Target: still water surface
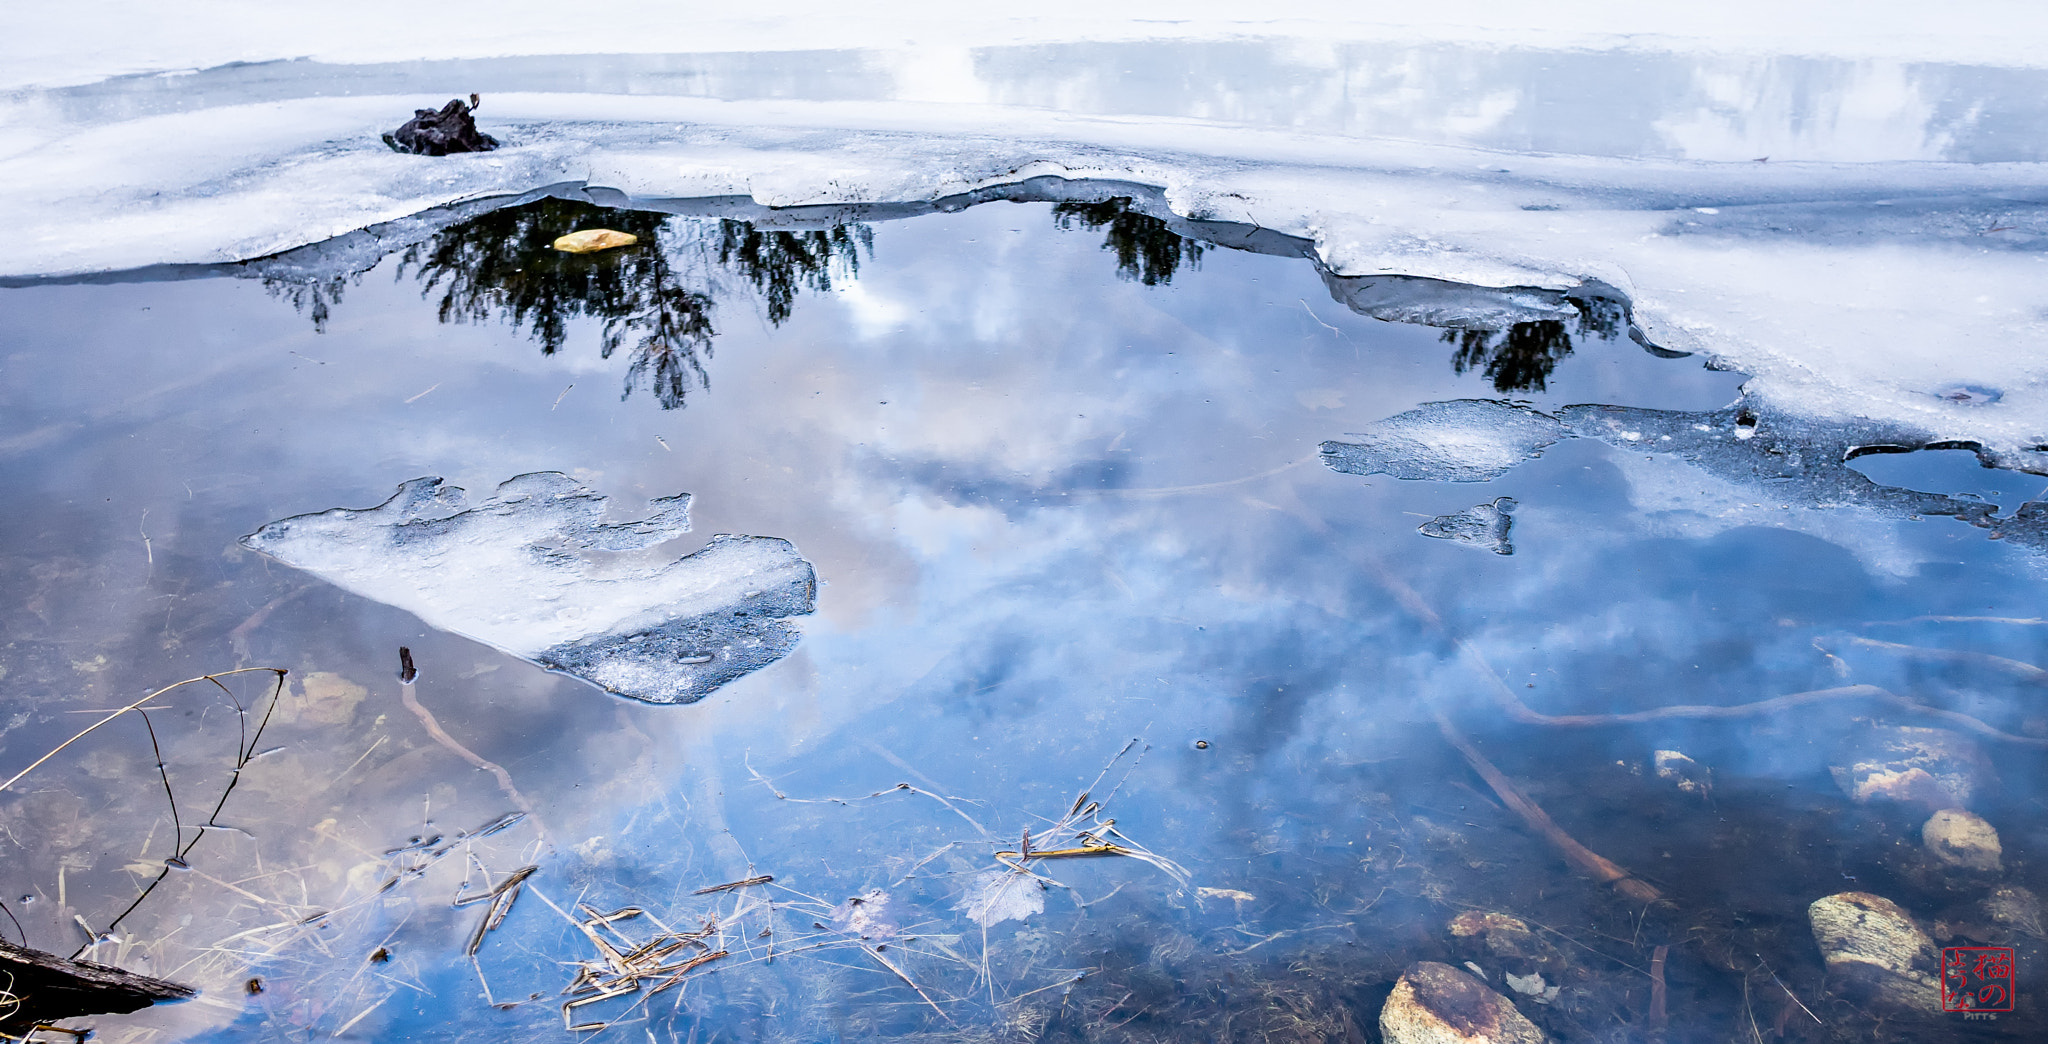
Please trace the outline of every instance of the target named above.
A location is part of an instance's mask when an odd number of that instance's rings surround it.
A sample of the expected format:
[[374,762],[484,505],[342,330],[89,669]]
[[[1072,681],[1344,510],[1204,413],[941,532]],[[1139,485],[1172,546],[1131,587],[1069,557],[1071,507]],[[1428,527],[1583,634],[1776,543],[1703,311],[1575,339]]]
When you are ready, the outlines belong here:
[[[986,204],[957,213],[793,231],[552,201],[459,225],[335,288],[228,278],[0,290],[0,456],[11,508],[0,515],[0,760],[10,775],[105,710],[180,678],[247,665],[289,667],[292,679],[230,801],[179,872],[107,932],[225,785],[240,726],[226,697],[186,687],[152,705],[183,827],[173,824],[144,729],[123,718],[0,797],[5,896],[28,941],[198,985],[199,1001],[94,1021],[105,1040],[1376,1040],[1379,1004],[1410,961],[1475,959],[1444,926],[1462,910],[1502,911],[1542,926],[1553,998],[1519,1005],[1559,1039],[1925,1039],[2038,1030],[2025,1010],[1993,1028],[1940,1021],[1907,1031],[1825,991],[1805,904],[1839,890],[1877,891],[1931,921],[2006,886],[2040,890],[2039,747],[1989,740],[1975,809],[2001,831],[2006,867],[1997,879],[1945,877],[1914,856],[1924,811],[1851,803],[1828,771],[1873,723],[1928,724],[1851,701],[1751,719],[1563,729],[1507,721],[1488,672],[1549,715],[1739,702],[1863,682],[1966,711],[2013,735],[2042,736],[2039,678],[1980,659],[1928,660],[1869,640],[2048,663],[2037,553],[1950,518],[1900,518],[1675,477],[1650,454],[1574,439],[1487,483],[1403,481],[1324,468],[1317,446],[1425,402],[1477,397],[1711,411],[1735,400],[1741,377],[1562,328],[1477,337],[1359,317],[1333,300],[1308,261],[1204,247],[1111,204]],[[432,474],[473,492],[531,471],[566,472],[638,519],[647,499],[692,493],[693,533],[638,555],[663,562],[728,532],[787,538],[817,570],[817,607],[792,654],[686,706],[641,705],[447,633],[238,546],[239,537],[286,515],[382,503],[401,481]],[[1438,732],[1441,710],[1578,839],[1668,896],[1650,909],[1577,875],[1500,804]],[[576,963],[653,938],[718,927],[668,962],[719,952],[670,990],[561,1009]],[[1879,482],[2021,503],[2048,481],[1941,463],[1938,452],[1857,460]],[[1510,555],[1417,533],[1425,522],[1513,498]],[[1109,819],[1137,856],[1037,860],[1045,882],[1008,874],[995,852],[1090,844]],[[642,247],[589,260],[544,249],[557,233],[600,222],[642,234]],[[519,901],[466,957],[488,904],[452,905],[530,865]],[[1683,791],[1653,771],[1657,749],[1683,750],[1713,774],[1710,789]],[[1668,945],[1667,1022],[1655,1025],[1646,967]],[[2040,939],[2014,934],[2026,998]],[[586,932],[581,908],[646,914]],[[238,693],[257,719],[269,690],[245,677]],[[420,674],[400,685],[400,645]]]

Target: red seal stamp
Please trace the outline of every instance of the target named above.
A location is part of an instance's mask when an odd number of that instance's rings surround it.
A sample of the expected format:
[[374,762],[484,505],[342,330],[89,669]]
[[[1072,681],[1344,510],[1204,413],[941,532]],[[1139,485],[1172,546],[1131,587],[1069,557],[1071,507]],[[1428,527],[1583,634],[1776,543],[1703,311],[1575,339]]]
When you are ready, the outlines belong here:
[[2007,947],[1953,947],[1942,950],[1942,1007],[1944,1011],[1974,1013],[2011,1012],[2015,1006],[2015,949]]

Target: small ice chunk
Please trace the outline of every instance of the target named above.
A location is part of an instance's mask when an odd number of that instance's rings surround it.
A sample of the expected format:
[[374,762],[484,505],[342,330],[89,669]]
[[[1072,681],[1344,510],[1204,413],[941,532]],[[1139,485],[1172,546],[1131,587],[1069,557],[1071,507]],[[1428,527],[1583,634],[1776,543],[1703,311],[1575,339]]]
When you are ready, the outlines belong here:
[[358,594],[413,613],[431,626],[458,633],[627,697],[653,703],[688,703],[789,653],[801,635],[788,618],[814,611],[815,572],[788,541],[770,537],[719,535],[699,551],[665,564],[640,565],[611,559],[609,553],[643,550],[688,531],[688,494],[658,499],[644,520],[604,523],[606,498],[558,472],[520,475],[500,485],[491,499],[462,511],[462,491],[433,476],[407,481],[384,505],[364,510],[338,509],[274,521],[242,540],[244,545]]
[[1320,447],[1325,464],[1336,471],[1358,475],[1387,474],[1400,479],[1430,479],[1467,482],[1491,480],[1568,435],[1563,425],[1555,418],[1525,406],[1494,400],[1454,400],[1427,404],[1376,423],[1354,436],[1359,442],[1328,441]]
[[1517,505],[1513,498],[1502,497],[1460,512],[1438,516],[1418,527],[1418,531],[1424,535],[1494,552],[1500,555],[1511,555],[1513,551],[1510,535],[1513,519],[1509,512]]

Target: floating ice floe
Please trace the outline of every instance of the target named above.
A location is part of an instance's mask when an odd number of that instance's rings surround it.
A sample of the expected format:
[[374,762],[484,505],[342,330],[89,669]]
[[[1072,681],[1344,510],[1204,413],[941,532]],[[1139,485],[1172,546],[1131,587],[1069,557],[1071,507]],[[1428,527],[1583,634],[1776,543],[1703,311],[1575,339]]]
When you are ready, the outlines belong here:
[[386,503],[367,510],[337,509],[274,521],[242,540],[245,545],[364,597],[412,612],[431,626],[466,636],[627,697],[659,704],[689,703],[788,654],[801,635],[789,618],[814,611],[815,571],[786,539],[718,534],[701,550],[661,565],[638,565],[606,554],[646,549],[688,531],[689,494],[655,500],[646,519],[604,523],[606,498],[556,471],[520,475],[500,485],[492,498],[463,510],[464,492],[435,476],[409,480]]
[[[1773,410],[1747,397],[1719,410],[1686,412],[1603,405],[1570,405],[1551,415],[1517,403],[1488,400],[1459,400],[1427,404],[1382,420],[1351,436],[1357,442],[1327,441],[1320,448],[1326,466],[1344,473],[1465,482],[1492,480],[1565,438],[1593,439],[1642,458],[1679,462],[1749,497],[1781,505],[1814,508],[1856,507],[1894,518],[1954,517],[2036,551],[2048,551],[2048,501],[2028,501],[2001,515],[1998,505],[1969,497],[1917,491],[1875,482],[1847,465],[1858,456],[1935,449],[1971,449],[1984,466],[2039,471],[2033,459],[1979,444],[1954,442],[1904,424],[1868,420],[1822,421]],[[1661,503],[1649,475],[1643,475],[1634,497],[1645,510],[1702,510],[1696,497],[1682,496]],[[1454,538],[1483,521],[1468,512],[1434,519],[1422,528],[1428,535]]]
[[1430,404],[1387,418],[1352,436],[1359,442],[1326,441],[1321,448],[1325,464],[1335,470],[1357,475],[1386,474],[1399,479],[1432,479],[1465,482],[1486,481],[1501,475],[1568,435],[1563,425],[1553,417],[1517,404],[1486,400],[1457,400]]
[[1477,505],[1464,511],[1438,516],[1418,527],[1418,531],[1424,535],[1486,550],[1502,555],[1512,555],[1513,551],[1510,535],[1513,519],[1509,513],[1517,503],[1512,498],[1500,497],[1490,502]]

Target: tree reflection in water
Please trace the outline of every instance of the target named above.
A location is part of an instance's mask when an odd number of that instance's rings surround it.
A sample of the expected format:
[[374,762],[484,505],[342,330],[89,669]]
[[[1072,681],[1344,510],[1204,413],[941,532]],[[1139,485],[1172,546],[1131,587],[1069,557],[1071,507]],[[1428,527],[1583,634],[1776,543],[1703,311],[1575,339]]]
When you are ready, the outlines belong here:
[[1205,244],[1176,234],[1163,220],[1133,209],[1133,200],[1126,196],[1099,202],[1062,202],[1053,207],[1055,226],[1068,231],[1077,225],[1089,230],[1106,229],[1103,249],[1115,252],[1120,277],[1150,286],[1169,284],[1182,263],[1198,268]]
[[1514,323],[1507,330],[1446,329],[1440,339],[1456,346],[1451,363],[1459,375],[1478,369],[1499,392],[1543,391],[1558,362],[1572,354],[1574,335],[1613,338],[1624,328],[1628,315],[1616,301],[1596,297],[1567,299],[1578,312],[1577,320],[1549,319]]
[[[399,275],[419,279],[425,298],[440,290],[438,317],[444,323],[500,321],[528,332],[550,356],[564,347],[572,319],[601,322],[601,356],[608,359],[630,342],[631,352],[622,399],[644,385],[664,410],[682,407],[691,388],[709,389],[705,360],[711,358],[716,331],[711,312],[727,281],[736,281],[762,296],[771,325],[786,322],[801,290],[830,291],[835,271],[854,278],[863,249],[872,254],[872,231],[864,225],[837,225],[827,230],[765,230],[738,220],[674,222],[672,214],[601,207],[569,200],[549,199],[498,210],[441,231],[432,239],[406,249],[399,262]],[[553,250],[554,238],[576,229],[608,227],[640,237],[636,246],[580,255]],[[325,319],[324,305],[314,318]]]
[[1460,374],[1479,369],[1498,392],[1543,391],[1558,362],[1573,352],[1572,339],[1566,323],[1561,320],[1539,320],[1513,324],[1508,330],[1447,329],[1440,339],[1456,346],[1452,360],[1454,371]]
[[[420,279],[425,298],[440,290],[438,317],[443,322],[501,321],[529,333],[551,355],[565,344],[571,319],[601,322],[601,355],[606,359],[631,342],[623,399],[645,385],[663,409],[680,408],[692,388],[709,389],[706,361],[714,350],[713,305],[735,293],[753,293],[763,302],[766,320],[777,327],[789,319],[801,291],[830,292],[834,279],[857,279],[863,253],[873,258],[873,231],[863,223],[844,223],[821,229],[763,229],[748,221],[695,219],[552,198],[491,212],[450,227],[403,252],[398,273]],[[1626,306],[1621,300],[1594,295],[1565,297],[1577,314],[1512,323],[1505,328],[1444,329],[1441,340],[1454,346],[1452,365],[1458,374],[1479,371],[1500,393],[1543,391],[1559,362],[1573,353],[1575,337],[1613,338],[1629,327]],[[1056,228],[1103,231],[1102,248],[1115,254],[1119,277],[1151,287],[1169,285],[1182,266],[1197,267],[1210,244],[1181,235],[1161,219],[1140,211],[1131,196],[1060,203],[1051,207]],[[313,280],[265,279],[267,286],[323,325],[345,289],[344,276]],[[567,231],[604,226],[639,236],[637,245],[584,256],[555,251],[551,243]]]
[[769,321],[776,326],[789,318],[795,297],[803,286],[818,292],[830,291],[833,268],[841,268],[849,279],[857,278],[860,254],[864,249],[872,258],[873,230],[864,224],[836,225],[828,230],[791,231],[783,230],[760,231],[746,221],[722,220],[719,229],[718,264],[747,280],[765,301]]

